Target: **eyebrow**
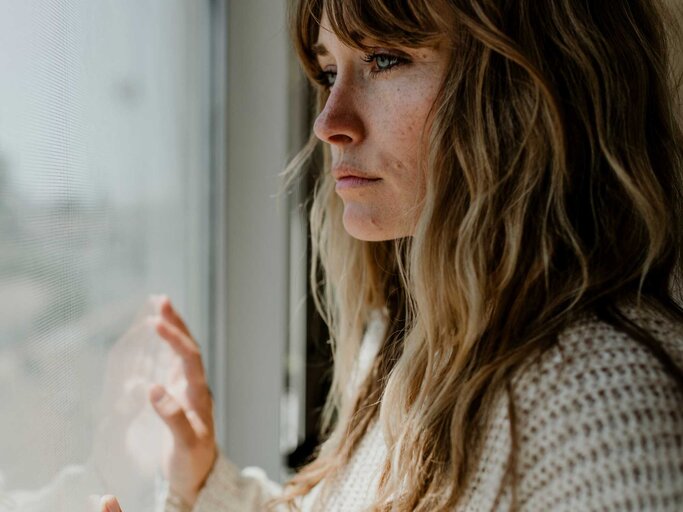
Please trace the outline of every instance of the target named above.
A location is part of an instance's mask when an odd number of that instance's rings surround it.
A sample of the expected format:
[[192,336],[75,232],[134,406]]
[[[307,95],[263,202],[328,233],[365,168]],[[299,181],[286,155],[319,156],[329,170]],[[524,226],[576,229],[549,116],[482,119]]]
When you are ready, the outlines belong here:
[[311,49],[314,55],[317,56],[324,56],[328,55],[328,51],[324,45],[320,43],[316,43],[312,45]]

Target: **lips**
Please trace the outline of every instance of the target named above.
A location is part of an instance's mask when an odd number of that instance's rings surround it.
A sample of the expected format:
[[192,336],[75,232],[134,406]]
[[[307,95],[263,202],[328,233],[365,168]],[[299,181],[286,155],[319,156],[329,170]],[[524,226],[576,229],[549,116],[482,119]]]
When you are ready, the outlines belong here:
[[371,181],[376,181],[381,179],[381,178],[352,167],[350,166],[339,165],[334,167],[332,171],[332,174],[335,180],[338,181],[349,178],[356,178]]
[[336,182],[335,187],[336,191],[361,188],[362,187],[367,187],[375,184],[382,179],[351,167],[345,166],[338,166],[333,169],[332,174]]

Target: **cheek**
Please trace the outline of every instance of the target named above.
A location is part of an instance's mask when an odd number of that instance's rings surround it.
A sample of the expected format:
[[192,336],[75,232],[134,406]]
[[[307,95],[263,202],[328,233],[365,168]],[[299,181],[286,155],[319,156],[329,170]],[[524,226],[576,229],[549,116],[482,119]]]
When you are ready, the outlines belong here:
[[421,150],[427,119],[436,93],[436,89],[423,83],[418,84],[414,81],[407,83],[395,84],[372,97],[377,100],[365,106],[365,119],[370,122],[364,153],[369,163],[380,166],[385,179],[384,183],[371,193],[345,198],[343,220],[346,231],[353,237],[369,241],[388,240],[412,235],[426,188],[425,174],[420,169]]
[[425,97],[407,90],[406,94],[399,95],[393,104],[394,108],[388,110],[385,130],[379,135],[382,139],[380,146],[384,162],[388,165],[392,177],[397,179],[396,185],[400,186],[401,202],[413,204],[421,195],[425,185],[424,164],[423,160],[426,155],[423,151],[426,144],[426,124],[431,105],[430,101],[425,101]]
[[384,108],[379,111],[372,112],[376,115],[375,131],[377,146],[385,162],[392,162],[392,167],[396,165],[407,170],[412,170],[417,179],[417,166],[421,148],[425,146],[429,115],[437,91],[433,84],[420,82],[416,85],[415,81],[407,83],[397,85],[391,90],[386,92],[382,102]]

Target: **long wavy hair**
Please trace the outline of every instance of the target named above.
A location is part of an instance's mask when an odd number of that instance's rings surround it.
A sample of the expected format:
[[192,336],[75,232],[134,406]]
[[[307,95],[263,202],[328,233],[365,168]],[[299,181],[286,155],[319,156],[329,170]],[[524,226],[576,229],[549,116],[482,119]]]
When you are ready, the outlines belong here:
[[[514,501],[516,428],[511,384],[513,376],[557,343],[559,333],[586,313],[594,313],[648,347],[683,388],[683,374],[653,336],[630,321],[617,306],[628,301],[652,306],[676,322],[683,322],[683,312],[671,292],[680,285],[679,265],[683,228],[683,141],[673,68],[669,59],[670,27],[663,7],[652,0],[600,2],[565,0],[297,0],[291,7],[292,36],[304,69],[317,89],[319,110],[330,92],[316,81],[321,73],[313,51],[324,9],[333,30],[346,45],[361,49],[366,38],[391,46],[421,47],[445,37],[453,51],[433,111],[423,158],[427,178],[426,193],[413,237],[377,243],[360,241],[346,234],[342,224],[343,205],[329,173],[329,148],[323,148],[324,164],[317,179],[310,217],[313,252],[311,280],[316,303],[329,328],[334,357],[333,383],[323,416],[326,439],[317,456],[290,481],[283,501],[291,505],[318,484],[327,482],[347,464],[372,421],[381,420],[389,453],[381,477],[374,510],[429,511],[452,509],[463,494],[482,447],[481,435],[501,394],[508,394],[513,444],[507,470],[512,479]],[[362,336],[373,310],[385,311],[388,331],[365,381],[351,388]],[[294,176],[317,148],[314,137],[286,171]]]

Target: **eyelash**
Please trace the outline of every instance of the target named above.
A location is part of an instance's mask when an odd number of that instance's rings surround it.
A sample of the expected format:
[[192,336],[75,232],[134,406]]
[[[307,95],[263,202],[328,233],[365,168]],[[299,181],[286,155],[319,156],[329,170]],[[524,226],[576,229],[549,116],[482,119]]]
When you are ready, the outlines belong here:
[[[372,77],[376,77],[384,73],[387,73],[402,65],[409,63],[409,59],[398,55],[384,52],[366,54],[362,59],[365,63],[375,63],[375,67],[377,64],[377,59],[384,58],[392,62],[387,68],[370,69],[370,74]],[[329,88],[333,86],[333,83],[330,83],[330,76],[336,76],[336,72],[328,71],[321,71],[316,78],[316,81],[325,88]]]
[[370,63],[374,62],[377,66],[377,59],[383,58],[391,61],[392,63],[388,67],[383,69],[371,70],[371,74],[375,76],[385,72],[389,72],[396,67],[407,63],[408,59],[395,54],[385,53],[375,53],[367,54],[363,59],[366,63]]

